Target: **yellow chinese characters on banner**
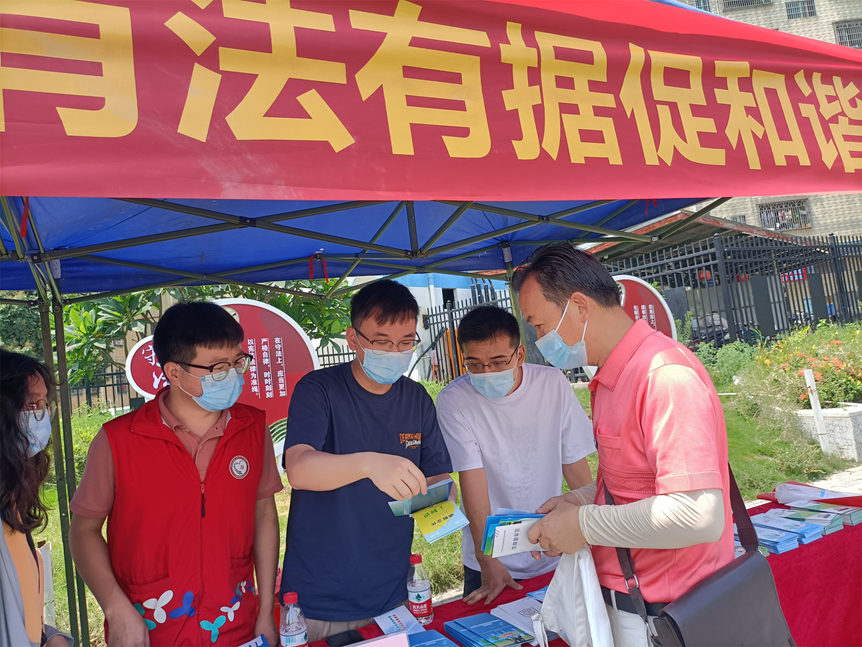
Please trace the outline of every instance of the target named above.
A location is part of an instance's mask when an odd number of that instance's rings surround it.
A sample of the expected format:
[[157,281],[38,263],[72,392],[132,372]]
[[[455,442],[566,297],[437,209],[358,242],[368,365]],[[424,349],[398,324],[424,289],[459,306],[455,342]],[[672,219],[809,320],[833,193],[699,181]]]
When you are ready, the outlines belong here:
[[[383,87],[392,151],[396,155],[414,155],[414,147],[411,126],[415,124],[464,127],[469,131],[466,137],[442,136],[450,158],[482,158],[490,152],[491,141],[481,81],[479,56],[412,46],[410,40],[417,38],[480,47],[490,47],[489,37],[485,32],[419,21],[421,6],[405,0],[399,0],[394,16],[350,10],[351,25],[356,29],[387,34],[378,50],[355,76],[363,101]],[[460,74],[461,83],[404,77],[404,67]],[[408,97],[454,100],[464,104],[464,110],[408,105]]]
[[[267,112],[281,93],[290,78],[327,83],[346,84],[345,63],[304,58],[297,55],[296,28],[302,28],[326,32],[335,32],[332,15],[292,8],[289,0],[268,0],[264,4],[247,0],[222,0],[224,18],[264,23],[270,28],[271,52],[249,51],[219,47],[220,71],[255,75],[256,79],[246,95],[225,119],[237,140],[283,140],[328,142],[336,153],[354,143],[354,139],[317,90],[312,89],[296,98],[309,118],[267,117]],[[178,132],[201,141],[206,141],[222,75],[195,62]],[[217,39],[209,31],[184,13],[178,12],[165,24],[199,56]],[[197,4],[206,8],[209,2],[198,0]]]
[[810,124],[816,140],[823,163],[830,169],[839,155],[846,173],[862,169],[862,96],[854,81],[846,82],[838,76],[833,76],[830,83],[818,72],[812,73],[810,85],[806,72],[802,69],[794,77],[799,88],[805,97],[809,97],[817,103],[809,102],[799,104],[800,111]]
[[[70,0],[43,2],[28,0],[4,0],[0,8],[4,15],[81,23],[98,27],[98,38],[59,34],[63,27],[48,27],[41,20],[36,24],[48,30],[7,28],[0,29],[0,133],[6,130],[4,92],[9,90],[104,99],[104,106],[98,109],[85,109],[62,107],[55,108],[68,136],[113,138],[126,136],[134,130],[138,122],[138,115],[130,12],[127,8]],[[9,65],[6,61],[8,54],[40,57],[84,63],[98,63],[101,67],[101,75],[54,71]]]

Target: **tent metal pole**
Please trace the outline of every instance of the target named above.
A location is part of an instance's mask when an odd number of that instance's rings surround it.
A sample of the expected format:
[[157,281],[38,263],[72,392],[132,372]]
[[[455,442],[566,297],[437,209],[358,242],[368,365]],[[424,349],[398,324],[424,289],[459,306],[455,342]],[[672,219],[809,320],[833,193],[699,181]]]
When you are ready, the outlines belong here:
[[[416,273],[417,269],[411,269],[378,278],[363,285],[367,285],[378,282],[382,280],[391,280]],[[350,287],[340,289],[328,296],[339,296],[354,290],[354,287],[350,286]]]
[[[0,201],[7,223],[9,232],[16,250],[19,259],[23,261],[28,257],[25,252],[24,243],[20,237],[18,228],[10,205],[8,201],[7,197],[0,197]],[[33,276],[37,291],[41,299],[47,302],[48,298],[47,290],[45,284],[36,268],[32,263],[27,262]]]
[[[375,244],[392,223],[404,207],[407,202],[401,201],[395,207],[387,219],[372,238],[370,242]],[[330,298],[338,289],[343,282],[349,277],[352,272],[362,261],[362,257],[357,257],[352,262],[350,266],[327,292],[324,296],[325,299]],[[365,253],[367,250],[363,249],[361,253]]]
[[248,273],[298,264],[303,264],[308,262],[308,258],[305,257],[300,259],[293,259],[285,261],[281,261],[260,265],[226,271],[213,274],[212,276],[219,277],[226,277],[237,274],[244,273]]
[[0,304],[9,305],[13,305],[32,306],[36,302],[26,300],[10,299],[4,298],[0,298]]
[[[53,306],[58,371],[60,378],[59,386],[61,405],[63,445],[64,449],[68,497],[70,502],[76,490],[76,471],[74,459],[71,407],[71,397],[66,352],[63,305],[55,295]],[[89,630],[87,612],[86,588],[78,572],[75,579],[77,591],[79,612],[80,616],[80,638],[82,647],[89,647]]]
[[[75,640],[76,644],[80,644],[80,637],[78,625],[78,614],[75,595],[75,572],[69,546],[69,528],[70,522],[67,491],[67,482],[63,454],[63,441],[60,422],[56,415],[52,421],[52,440],[55,475],[61,530],[61,535],[68,602],[70,632]],[[45,364],[52,376],[55,375],[49,307],[48,301],[40,300],[39,307],[44,358]],[[61,375],[59,382],[63,382],[66,377]]]
[[[316,233],[310,231],[273,223],[271,220],[290,220],[291,214],[280,214],[258,218],[248,218],[157,200],[153,201],[127,200],[130,202],[177,212],[220,220],[237,226],[252,227],[311,239],[351,247],[372,249],[402,257],[409,257],[407,251],[373,244],[332,235]],[[308,209],[304,215],[312,215],[348,209],[356,205],[363,206],[374,203],[343,203],[326,207],[321,207],[313,213]]]
[[503,244],[496,244],[474,250],[458,255],[430,263],[425,266],[428,268],[436,268],[442,265],[460,260],[498,249]]
[[[89,255],[81,257],[81,259],[112,265],[163,273],[191,279],[216,283],[222,282],[228,284],[257,289],[266,289],[276,292],[311,298],[320,298],[322,295],[273,286],[263,286],[259,284],[245,281],[236,280],[218,276],[176,270],[127,261],[123,261],[96,256]],[[189,281],[181,281],[178,283],[185,283]]]
[[149,199],[118,198],[123,201],[144,206],[220,220],[227,222],[240,222],[247,221],[246,226],[255,226],[259,223],[268,222],[274,222],[297,219],[380,204],[382,201],[355,201],[335,204],[253,218],[232,215],[196,207],[174,203],[162,200]]
[[64,304],[69,305],[91,301],[93,300],[128,294],[134,292],[138,292],[162,288],[171,287],[178,285],[176,280],[138,286],[130,289],[117,290],[105,292],[87,294],[83,296],[66,299]]
[[579,213],[601,206],[615,202],[617,200],[599,200],[551,214],[548,216],[553,220],[558,219]]
[[[414,266],[403,264],[380,262],[364,260],[364,265],[370,265],[374,267],[384,267],[408,271],[411,273],[417,272],[422,273],[431,268],[424,266]],[[474,273],[435,269],[435,272],[444,274],[479,279],[487,279],[487,276],[480,274]]]
[[427,255],[429,257],[454,250],[476,243],[519,231],[542,224],[548,224],[543,220],[538,222],[531,221],[522,223],[484,234],[479,235],[466,239],[430,249]]
[[514,272],[513,258],[510,246],[507,244],[501,245],[501,249],[506,269],[507,282],[513,314],[518,322],[520,333],[520,344],[526,346],[526,338],[525,323],[519,305],[517,292],[514,290],[512,281]]
[[211,225],[179,231],[166,232],[107,243],[98,244],[76,248],[57,250],[50,250],[36,255],[36,260],[41,262],[66,258],[77,258],[84,255],[115,250],[161,242],[176,240],[183,238],[228,231],[240,228],[243,225],[229,224]]
[[706,214],[732,198],[726,197],[724,198],[720,198],[715,200],[705,207],[684,219],[678,222],[660,235],[660,239],[665,239],[678,232],[686,228],[700,217]]
[[407,212],[408,230],[410,242],[410,249],[413,257],[417,257],[419,254],[418,232],[417,234],[415,211],[415,201],[407,201]]
[[568,243],[577,245],[580,244],[592,243],[601,244],[613,242],[621,242],[632,243],[631,239],[611,236],[606,237],[591,238],[583,237],[567,239],[551,239],[535,240],[509,241],[510,246],[539,246],[549,244]]
[[[37,227],[35,215],[31,206],[30,213],[30,228],[32,231],[40,253],[44,253],[45,250]],[[51,269],[47,263],[42,263],[44,273],[45,273],[54,295],[58,298],[61,298],[61,292],[53,276]]]
[[619,215],[624,211],[630,208],[639,202],[639,200],[631,200],[598,222],[597,221],[596,226],[603,226],[614,218]]
[[433,244],[437,242],[445,233],[470,207],[473,203],[472,201],[461,203],[449,218],[441,226],[426,242],[421,248],[419,252],[423,255],[426,254]]

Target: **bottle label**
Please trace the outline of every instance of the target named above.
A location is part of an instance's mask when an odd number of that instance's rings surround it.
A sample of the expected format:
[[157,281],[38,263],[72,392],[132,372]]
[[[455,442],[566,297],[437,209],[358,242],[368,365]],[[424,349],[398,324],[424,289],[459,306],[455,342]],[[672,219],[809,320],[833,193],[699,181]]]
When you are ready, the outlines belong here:
[[281,647],[302,647],[308,644],[307,631],[303,631],[295,634],[280,634],[280,643]]
[[431,591],[430,587],[425,589],[417,591],[409,591],[409,599],[410,611],[413,616],[418,618],[430,615],[433,611]]

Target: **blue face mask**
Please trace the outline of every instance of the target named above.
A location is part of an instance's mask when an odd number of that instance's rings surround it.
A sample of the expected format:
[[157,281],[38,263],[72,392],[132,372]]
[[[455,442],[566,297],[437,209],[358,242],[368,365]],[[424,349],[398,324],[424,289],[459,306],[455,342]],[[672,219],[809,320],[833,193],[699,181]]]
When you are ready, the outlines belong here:
[[23,411],[20,416],[20,423],[22,427],[27,433],[30,444],[29,451],[29,457],[34,456],[43,450],[50,440],[52,432],[51,419],[50,415],[45,415],[41,420],[37,420],[35,416],[35,412],[29,411]]
[[502,398],[509,394],[515,384],[515,371],[517,367],[505,371],[474,374],[475,373],[468,373],[471,384],[475,387],[478,392],[487,398],[494,399]]
[[558,330],[566,314],[570,300],[564,309],[563,314],[556,328],[536,342],[536,346],[546,360],[555,367],[565,370],[584,366],[588,364],[585,340],[586,326],[587,322],[585,322],[582,340],[571,346],[565,344]]
[[368,377],[375,382],[382,385],[389,385],[394,383],[402,376],[409,366],[413,353],[388,352],[381,354],[377,354],[363,347],[364,355],[361,366]]
[[191,397],[204,410],[212,412],[218,412],[228,409],[236,403],[242,391],[245,379],[234,369],[230,369],[227,376],[222,381],[217,381],[210,375],[199,377],[202,384],[203,392],[201,396],[193,396],[180,387],[182,391]]

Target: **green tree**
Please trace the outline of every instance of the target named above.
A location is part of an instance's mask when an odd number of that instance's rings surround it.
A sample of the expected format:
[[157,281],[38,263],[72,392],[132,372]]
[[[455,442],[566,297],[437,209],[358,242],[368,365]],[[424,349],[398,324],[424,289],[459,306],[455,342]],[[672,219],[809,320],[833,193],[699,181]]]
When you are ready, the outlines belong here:
[[100,315],[98,300],[67,305],[64,310],[64,325],[69,378],[71,384],[80,384],[85,378],[92,380],[95,373],[105,372],[109,367],[119,365],[113,358],[112,341],[117,336],[114,328],[105,324]]
[[[43,357],[43,351],[40,314],[37,306],[8,304],[0,304],[0,344],[4,349],[30,356],[41,361]],[[20,300],[35,300],[39,296],[34,292],[7,292],[2,294],[6,298]]]
[[100,322],[105,328],[105,334],[112,338],[122,339],[126,357],[129,353],[128,332],[134,332],[137,338],[136,342],[145,337],[155,324],[160,300],[154,291],[146,291],[111,297],[97,302]]

